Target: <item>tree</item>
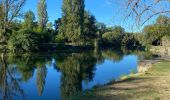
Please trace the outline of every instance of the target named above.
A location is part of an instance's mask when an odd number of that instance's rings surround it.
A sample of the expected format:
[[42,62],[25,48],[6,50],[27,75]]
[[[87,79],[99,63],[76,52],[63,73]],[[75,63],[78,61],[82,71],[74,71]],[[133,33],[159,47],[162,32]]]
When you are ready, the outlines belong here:
[[63,11],[62,18],[62,27],[60,28],[65,28],[60,30],[62,30],[61,33],[62,34],[65,36],[68,41],[69,42],[78,44],[81,43],[77,41],[79,41],[83,34],[83,26],[84,20],[83,22],[84,16],[84,0],[65,0],[63,1],[62,10]]
[[102,37],[104,41],[103,40],[105,46],[105,44],[106,44],[117,47],[121,45],[121,41],[122,37],[125,32],[124,30],[126,30],[122,27],[120,26],[117,26],[113,27],[111,31],[105,32],[102,36]]
[[95,24],[96,24],[96,20],[94,16],[90,14],[90,12],[85,11],[84,16],[84,29],[83,40],[86,41],[90,41],[96,38],[97,36],[96,31],[97,33],[97,28]]
[[120,43],[121,39],[120,41],[121,37],[121,35],[119,33],[111,32],[107,32],[102,35],[104,45],[103,43],[104,46],[106,44],[108,46],[112,46],[117,47],[121,45]]
[[31,30],[25,29],[21,29],[23,30],[15,31],[14,31],[10,37],[10,39],[8,41],[8,46],[10,50],[14,51],[18,50],[19,51],[32,51],[38,49],[38,38],[36,34]]
[[39,0],[37,8],[38,12],[38,23],[41,31],[44,31],[42,30],[46,29],[46,27],[48,20],[47,6],[46,0]]
[[121,46],[122,45],[128,49],[137,49],[135,48],[140,46],[142,45],[138,42],[140,41],[136,39],[138,38],[136,38],[134,33],[125,33],[122,38],[121,42]]
[[58,33],[59,33],[59,29],[62,29],[60,28],[62,24],[61,22],[62,18],[58,18],[59,19],[55,20],[54,27],[55,27],[55,31]]
[[47,29],[49,30],[53,30],[53,25],[50,21],[48,24],[47,22]]
[[25,13],[24,18],[24,28],[29,29],[33,29],[34,28],[34,24],[35,16],[33,12],[31,11],[29,11]]
[[10,25],[15,18],[19,16],[20,16],[20,12],[22,8],[23,7],[26,0],[1,0],[0,3],[0,16],[1,24],[0,28],[1,28],[0,30],[4,30],[3,31],[3,32],[1,31],[1,37],[0,35],[2,41],[0,42],[5,42],[7,40],[5,34],[7,32],[7,28],[8,30],[11,29],[12,26]]
[[3,24],[4,20],[4,8],[2,3],[0,1],[0,33],[2,33],[3,29],[2,31],[3,28],[3,26],[4,22]]
[[164,14],[169,14],[170,12],[170,10],[168,6],[166,6],[170,4],[170,0],[127,0],[126,5],[127,3],[127,7],[128,13],[127,17],[131,16],[135,16],[137,18],[135,18],[138,23],[142,22],[142,25],[146,23],[146,22],[152,18],[157,15]]
[[157,19],[156,23],[151,25],[148,25],[144,27],[143,32],[144,32],[147,39],[147,42],[152,45],[160,45],[161,43],[161,38],[166,35],[169,35],[170,29],[170,28],[169,24],[170,26],[169,22],[170,18],[169,18],[165,16],[159,16]]

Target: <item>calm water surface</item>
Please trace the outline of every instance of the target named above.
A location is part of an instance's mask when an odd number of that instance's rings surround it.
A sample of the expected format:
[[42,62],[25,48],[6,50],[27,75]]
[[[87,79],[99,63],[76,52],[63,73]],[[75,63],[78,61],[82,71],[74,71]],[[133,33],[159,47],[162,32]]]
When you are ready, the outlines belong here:
[[143,53],[139,52],[131,52],[107,50],[108,51],[92,51],[86,52],[70,53],[57,53],[49,54],[45,53],[35,54],[19,54],[21,55],[5,54],[0,60],[0,99],[9,100],[25,100],[23,99],[30,100],[64,100],[74,96],[77,94],[82,93],[86,90],[92,89],[94,86],[103,85],[113,81],[119,80],[123,76],[127,75],[131,73],[137,73],[138,65],[139,60],[144,58]]

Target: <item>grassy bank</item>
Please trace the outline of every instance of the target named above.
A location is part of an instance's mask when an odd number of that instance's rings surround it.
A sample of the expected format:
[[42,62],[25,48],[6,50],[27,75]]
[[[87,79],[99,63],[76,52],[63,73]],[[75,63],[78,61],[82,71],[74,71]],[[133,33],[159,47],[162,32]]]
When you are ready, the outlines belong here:
[[108,85],[93,89],[91,92],[86,93],[86,97],[89,99],[106,100],[169,100],[170,96],[169,93],[170,95],[170,62],[169,62],[163,61],[165,62],[160,62],[153,65],[153,66],[146,74],[140,75],[132,75],[129,77],[123,79],[122,81],[114,83]]

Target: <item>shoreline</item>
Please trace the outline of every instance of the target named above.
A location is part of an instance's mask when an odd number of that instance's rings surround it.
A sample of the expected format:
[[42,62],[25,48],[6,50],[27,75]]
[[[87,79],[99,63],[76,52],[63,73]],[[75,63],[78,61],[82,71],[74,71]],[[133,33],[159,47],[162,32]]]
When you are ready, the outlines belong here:
[[170,78],[170,61],[169,61],[161,60],[163,61],[158,61],[155,63],[153,65],[149,70],[144,73],[142,73],[132,74],[125,77],[123,77],[121,81],[114,82],[104,85],[96,87],[91,90],[87,91],[88,92],[84,95],[87,97],[91,99],[104,100],[104,99],[111,100],[115,99],[116,100],[144,100],[142,99],[151,100],[167,100],[170,96],[168,95],[170,92],[170,81],[168,80],[166,80]]

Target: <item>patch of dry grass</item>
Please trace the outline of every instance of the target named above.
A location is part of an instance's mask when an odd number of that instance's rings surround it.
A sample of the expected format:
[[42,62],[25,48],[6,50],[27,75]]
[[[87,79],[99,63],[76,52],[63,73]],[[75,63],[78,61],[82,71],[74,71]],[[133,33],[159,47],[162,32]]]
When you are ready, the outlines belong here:
[[112,84],[97,88],[93,90],[92,90],[91,94],[85,95],[89,98],[87,99],[104,100],[170,100],[170,62],[161,62],[154,64],[152,68],[145,74],[141,75],[132,75],[121,81]]

